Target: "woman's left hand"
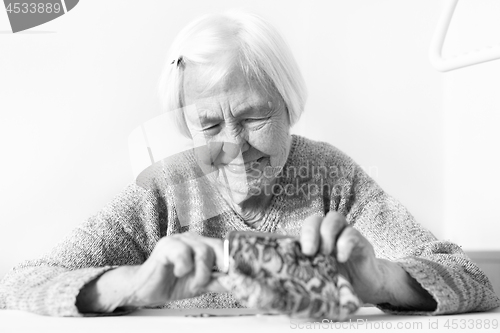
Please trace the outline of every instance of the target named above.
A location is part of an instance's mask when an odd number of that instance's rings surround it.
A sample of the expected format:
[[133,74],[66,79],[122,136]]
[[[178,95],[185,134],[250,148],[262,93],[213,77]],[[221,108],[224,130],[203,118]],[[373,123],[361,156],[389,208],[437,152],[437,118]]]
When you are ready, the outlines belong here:
[[312,216],[304,221],[300,239],[301,247],[304,254],[312,256],[319,252],[329,255],[334,255],[339,263],[339,270],[350,282],[359,298],[364,302],[374,304],[388,303],[392,305],[414,310],[432,311],[436,309],[437,303],[429,293],[400,266],[396,263],[385,259],[376,258],[372,244],[357,230],[349,226],[344,216],[337,212],[331,211],[324,217]]
[[363,302],[377,304],[386,301],[388,295],[385,290],[384,281],[386,280],[384,263],[375,257],[373,247],[367,239],[358,231],[348,225],[344,216],[334,211],[330,211],[325,217],[316,216],[312,216],[305,220],[303,224],[300,240],[302,252],[307,255],[314,255],[318,252],[329,255],[334,255],[339,263],[339,268],[341,273],[348,278],[358,296]]

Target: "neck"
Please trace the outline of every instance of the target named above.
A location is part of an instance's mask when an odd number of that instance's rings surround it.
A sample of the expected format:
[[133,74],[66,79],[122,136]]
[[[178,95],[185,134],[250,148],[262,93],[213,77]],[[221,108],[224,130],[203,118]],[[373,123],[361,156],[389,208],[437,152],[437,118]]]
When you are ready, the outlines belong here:
[[236,213],[243,219],[246,224],[251,226],[256,227],[261,223],[262,219],[267,208],[271,203],[273,195],[264,193],[267,191],[263,191],[259,196],[252,196],[245,200],[239,203],[235,203],[234,201],[229,198],[225,198],[226,200]]

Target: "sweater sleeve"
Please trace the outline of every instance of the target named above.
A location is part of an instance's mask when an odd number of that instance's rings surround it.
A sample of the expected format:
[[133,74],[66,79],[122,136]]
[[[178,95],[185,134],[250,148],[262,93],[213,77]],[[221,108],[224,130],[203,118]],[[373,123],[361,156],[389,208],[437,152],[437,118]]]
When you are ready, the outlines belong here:
[[133,265],[143,263],[151,252],[160,236],[159,217],[161,210],[153,193],[132,184],[96,215],[74,230],[48,253],[37,260],[28,261],[12,269],[0,282],[0,309],[12,309],[28,311],[44,315],[63,316],[83,316],[75,306],[76,298],[83,286],[107,271],[121,265]]
[[416,222],[414,218],[403,205],[383,191],[359,166],[352,162],[353,176],[341,203],[337,206],[338,210],[345,214],[348,223],[358,230],[370,241],[373,246],[377,257],[387,259],[397,263],[426,290],[433,296],[437,303],[437,309],[432,312],[420,312],[399,308],[384,304],[377,306],[386,312],[397,313],[429,314],[428,315],[484,311],[500,306],[500,300],[495,294],[491,284],[485,275],[467,256],[459,246],[447,241],[440,241],[429,231]]

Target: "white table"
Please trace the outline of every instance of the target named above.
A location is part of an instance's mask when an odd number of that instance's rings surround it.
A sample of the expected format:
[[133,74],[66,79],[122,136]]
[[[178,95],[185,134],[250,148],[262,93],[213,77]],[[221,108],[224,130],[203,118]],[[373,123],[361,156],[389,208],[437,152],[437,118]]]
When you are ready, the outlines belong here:
[[[400,316],[385,314],[373,307],[363,307],[348,320],[341,323],[302,321],[290,319],[286,316],[258,314],[257,311],[245,309],[203,310],[141,310],[125,316],[103,317],[69,318],[47,317],[19,311],[0,310],[0,333],[21,332],[83,332],[87,333],[108,332],[163,332],[226,332],[241,333],[248,332],[259,333],[270,332],[274,333],[287,332],[345,331],[362,332],[368,331],[421,332],[500,332],[500,307],[490,312],[440,316]],[[217,315],[213,317],[199,317],[201,313]],[[186,317],[186,315],[193,315],[198,317]]]

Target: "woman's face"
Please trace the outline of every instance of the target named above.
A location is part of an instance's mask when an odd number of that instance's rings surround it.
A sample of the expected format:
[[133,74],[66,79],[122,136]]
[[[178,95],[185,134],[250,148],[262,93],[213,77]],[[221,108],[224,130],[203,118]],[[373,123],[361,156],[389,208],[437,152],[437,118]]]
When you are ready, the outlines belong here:
[[241,71],[236,69],[208,92],[204,91],[206,84],[199,80],[201,68],[187,66],[185,70],[184,87],[185,118],[193,139],[197,159],[199,164],[206,173],[210,173],[209,178],[224,196],[235,204],[242,206],[249,202],[256,201],[272,193],[270,187],[274,181],[273,168],[280,168],[285,164],[290,148],[289,120],[285,104],[279,93],[274,89],[265,89],[255,81],[247,80]]

